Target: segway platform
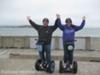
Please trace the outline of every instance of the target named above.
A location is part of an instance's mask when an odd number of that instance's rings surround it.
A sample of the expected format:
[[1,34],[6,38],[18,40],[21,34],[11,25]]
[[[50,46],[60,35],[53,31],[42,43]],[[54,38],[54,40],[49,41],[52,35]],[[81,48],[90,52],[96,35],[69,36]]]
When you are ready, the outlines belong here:
[[62,61],[60,61],[59,66],[59,73],[71,73],[76,74],[77,73],[78,65],[77,66],[77,61],[73,61],[73,65],[71,69],[68,70],[68,66],[69,66],[68,64],[65,68],[64,66],[64,62]]
[[39,59],[38,59],[35,64],[35,69],[38,71],[45,71],[49,73],[53,73],[55,69],[55,62],[53,60],[48,64],[44,62],[43,62]]

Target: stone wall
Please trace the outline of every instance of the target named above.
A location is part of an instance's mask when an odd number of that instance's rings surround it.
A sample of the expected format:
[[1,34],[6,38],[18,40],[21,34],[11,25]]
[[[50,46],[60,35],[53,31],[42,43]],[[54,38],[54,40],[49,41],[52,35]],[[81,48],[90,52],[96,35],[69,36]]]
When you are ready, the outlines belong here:
[[[37,37],[14,37],[16,36],[12,37],[7,37],[9,36],[5,37],[0,37],[0,48],[36,48]],[[75,43],[75,49],[80,50],[100,50],[100,38],[96,38],[84,37],[77,37],[76,39],[77,41]],[[56,50],[63,49],[62,37],[61,39],[61,37],[53,37],[52,39],[51,48]]]

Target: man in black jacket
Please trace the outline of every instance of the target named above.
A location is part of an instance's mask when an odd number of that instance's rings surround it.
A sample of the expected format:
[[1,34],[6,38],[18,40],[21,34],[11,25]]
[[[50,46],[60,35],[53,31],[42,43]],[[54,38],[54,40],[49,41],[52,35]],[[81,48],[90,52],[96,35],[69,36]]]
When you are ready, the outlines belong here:
[[48,18],[44,18],[43,21],[43,25],[39,25],[32,21],[29,16],[27,18],[29,22],[32,26],[33,27],[37,30],[39,36],[38,37],[37,48],[39,52],[40,59],[44,62],[46,60],[48,64],[51,60],[51,40],[53,32],[57,29],[56,21],[54,25],[55,26],[48,26],[49,22]]

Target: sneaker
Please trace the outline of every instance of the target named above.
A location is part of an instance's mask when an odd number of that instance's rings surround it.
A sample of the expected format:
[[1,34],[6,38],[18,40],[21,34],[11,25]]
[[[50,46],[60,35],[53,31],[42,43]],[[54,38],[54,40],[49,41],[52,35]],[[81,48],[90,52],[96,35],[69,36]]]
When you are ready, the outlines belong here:
[[66,68],[66,63],[65,64],[64,62],[63,67]]
[[63,65],[64,68],[66,68],[68,64],[67,62],[64,62]]
[[72,63],[71,65],[70,63],[70,69],[74,68],[73,67]]

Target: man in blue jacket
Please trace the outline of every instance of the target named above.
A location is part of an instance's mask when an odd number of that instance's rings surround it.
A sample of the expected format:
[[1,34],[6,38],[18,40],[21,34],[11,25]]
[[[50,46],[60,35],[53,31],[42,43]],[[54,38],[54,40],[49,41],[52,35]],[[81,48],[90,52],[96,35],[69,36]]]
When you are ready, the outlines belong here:
[[72,68],[73,58],[73,53],[74,49],[75,45],[74,47],[75,36],[75,32],[80,30],[84,27],[85,23],[85,16],[81,19],[83,19],[81,25],[79,26],[75,26],[77,25],[72,24],[72,22],[71,18],[67,18],[65,21],[66,24],[64,26],[61,22],[60,15],[59,14],[55,15],[57,16],[56,24],[57,24],[59,28],[63,31],[63,40],[64,54],[64,63],[68,63],[70,65],[69,68]]

